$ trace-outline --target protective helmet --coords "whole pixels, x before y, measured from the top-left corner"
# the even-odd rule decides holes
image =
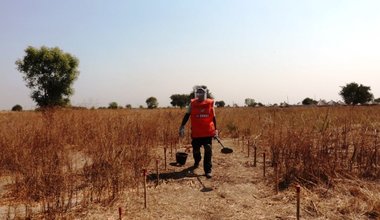
[[[207,99],[207,89],[203,86],[195,86],[194,89],[194,94],[195,98],[203,99],[203,100]]]

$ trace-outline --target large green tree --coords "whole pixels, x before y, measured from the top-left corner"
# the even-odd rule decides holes
[[[190,96],[185,94],[174,94],[170,96],[170,98],[172,101],[170,102],[173,107],[177,106],[181,108],[186,107],[184,106],[189,105],[190,101]]]
[[[373,100],[373,94],[369,91],[372,89],[368,86],[365,86],[361,84],[359,86],[357,83],[353,82],[341,87],[342,89],[339,94],[341,95],[344,100],[345,103],[355,105],[361,103],[359,104],[364,104],[372,100]]]
[[[28,87],[32,90],[31,94],[31,98],[36,102],[39,107],[66,106],[71,102],[69,98],[73,93],[72,84],[77,78],[79,74],[78,68],[79,60],[70,54],[63,52],[59,47],[50,48],[43,46],[40,48],[35,48],[30,46],[24,50],[26,54],[23,58],[16,61],[18,71],[24,74],[23,78],[26,82]]]
[[[158,107],[158,102],[156,98],[154,97],[149,97],[146,101],[147,106],[149,109],[153,109]]]

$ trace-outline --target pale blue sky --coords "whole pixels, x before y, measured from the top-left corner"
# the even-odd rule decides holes
[[[9,109],[16,104],[20,104],[25,108],[34,108],[34,103],[29,96],[30,90],[26,87],[21,74],[16,70],[15,61],[24,56],[24,49],[28,46],[40,47],[44,45],[50,47],[58,46],[63,50],[76,56],[80,61],[80,76],[74,84],[75,93],[71,98],[73,105],[94,106],[106,106],[114,100],[121,105],[131,104],[135,107],[143,105],[148,97],[156,96],[161,106],[170,106],[170,95],[177,93],[189,93],[195,84],[206,84],[218,100],[223,100],[228,104],[243,104],[245,98],[252,98],[265,104],[287,101],[297,103],[307,97],[330,100],[340,100],[339,93],[340,87],[353,81],[370,86],[375,97],[380,97],[380,1],[334,0],[267,0],[263,1],[245,0],[149,0],[124,1],[74,0],[57,1],[49,0],[0,0],[0,109]]]

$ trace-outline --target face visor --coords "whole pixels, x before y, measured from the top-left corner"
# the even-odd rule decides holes
[[[198,98],[199,100],[203,100],[207,99],[207,94],[206,90],[202,88],[199,88],[195,90],[195,98]]]

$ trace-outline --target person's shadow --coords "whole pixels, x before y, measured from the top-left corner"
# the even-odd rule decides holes
[[[171,180],[169,179],[176,180],[181,179],[187,177],[194,177],[201,176],[194,173],[194,167],[192,166],[179,171],[175,171],[171,172],[161,173],[159,175],[159,179],[162,180]],[[155,173],[153,173],[149,175],[148,174],[147,179],[151,181],[155,181],[157,178],[157,174]],[[171,163],[170,165],[175,166],[179,166],[175,163]]]
[[[162,173],[159,174],[159,179],[162,180],[175,180],[182,179],[186,177],[193,177],[197,178],[197,179],[202,186],[201,192],[209,192],[213,190],[211,187],[206,187],[200,178],[201,176],[205,176],[203,175],[195,174],[194,171],[195,168],[192,166],[179,171],[177,171]],[[150,181],[156,181],[157,179],[157,174],[153,173],[149,175],[148,174],[147,179]],[[169,164],[173,166],[178,166],[178,164],[174,163]]]

